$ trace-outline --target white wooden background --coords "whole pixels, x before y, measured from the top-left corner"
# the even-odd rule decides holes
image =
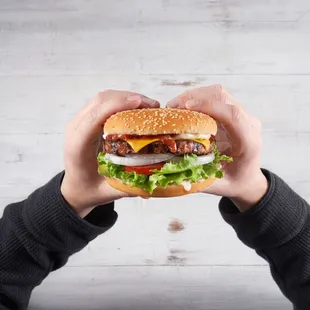
[[[63,132],[65,124],[93,94],[106,88],[134,90],[159,99],[163,103],[189,87],[221,83],[264,121],[264,165],[284,177],[299,193],[308,198],[310,167],[306,159],[310,151],[310,126],[308,114],[310,110],[310,2],[306,0],[131,0],[84,0],[0,0],[0,212],[10,202],[23,198],[62,169]],[[131,199],[118,202],[119,220],[115,228],[93,242],[84,250],[71,258],[67,266],[53,274],[34,292],[30,309],[170,309],[254,310],[263,309],[292,309],[272,281],[266,263],[239,242],[231,228],[224,223],[217,210],[217,198],[199,195],[169,200],[147,200]],[[181,220],[185,229],[175,234],[167,230],[172,219]]]

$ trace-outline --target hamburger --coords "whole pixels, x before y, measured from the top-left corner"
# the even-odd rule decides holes
[[[214,119],[203,113],[181,109],[159,108],[155,109],[142,109],[125,111],[114,114],[104,123],[104,130],[102,150],[97,157],[99,174],[105,177],[109,185],[118,190],[143,197],[169,197],[180,196],[199,191],[211,185],[216,179],[224,176],[220,166],[222,161],[230,162],[232,158],[220,154],[217,149],[215,138],[217,131],[217,124]]]

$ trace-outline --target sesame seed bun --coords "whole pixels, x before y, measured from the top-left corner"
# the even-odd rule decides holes
[[[144,135],[181,134],[196,134],[216,135],[217,129],[216,121],[208,115],[199,112],[181,109],[157,108],[159,109],[143,109],[129,110],[117,113],[111,116],[106,122],[104,126],[104,133],[107,135],[113,134]]]
[[[182,185],[172,185],[165,187],[167,188],[161,187],[156,187],[152,194],[151,194],[144,190],[140,188],[135,187],[131,187],[130,185],[122,183],[122,181],[117,179],[110,178],[106,178],[108,184],[112,187],[120,191],[128,193],[132,195],[143,197],[153,197],[157,198],[172,197],[176,197],[185,195],[198,192],[208,187],[214,183],[216,179],[212,178],[207,179],[201,182],[191,183],[191,189],[187,192]]]

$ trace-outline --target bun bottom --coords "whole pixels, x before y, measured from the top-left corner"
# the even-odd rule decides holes
[[[191,189],[187,192],[182,185],[170,185],[165,188],[160,186],[155,189],[152,194],[140,188],[135,187],[131,187],[130,185],[122,183],[122,181],[117,179],[110,178],[106,178],[108,184],[112,187],[120,191],[128,193],[134,195],[142,197],[155,197],[159,198],[170,197],[176,197],[186,195],[200,191],[208,187],[214,183],[216,179],[212,178],[207,179],[201,182],[191,183]]]

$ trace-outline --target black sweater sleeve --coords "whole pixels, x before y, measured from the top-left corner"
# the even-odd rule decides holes
[[[269,182],[269,190],[265,197],[254,207],[250,210],[244,213],[240,213],[229,198],[222,198],[219,205],[220,211],[225,221],[229,223],[235,230],[240,240],[248,246],[252,248],[269,263],[272,275],[274,279],[283,293],[294,305],[296,310],[310,310],[310,207],[308,203],[294,192],[286,183],[273,173],[263,170],[263,171]]]
[[[55,177],[48,183],[31,194],[26,200],[7,206],[0,221],[0,309],[27,309],[32,290],[51,272],[63,266],[71,255],[81,250],[92,240],[113,226],[117,218],[113,203],[96,207],[84,220],[77,216],[61,195],[60,188],[63,172]]]

